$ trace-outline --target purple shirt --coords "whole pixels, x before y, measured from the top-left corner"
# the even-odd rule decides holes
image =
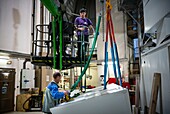
[[[90,19],[86,18],[77,17],[75,20],[74,25],[75,23],[76,27],[84,27],[85,25],[85,30],[83,31],[84,35],[89,35],[88,30],[88,28],[91,24],[92,26],[92,23]],[[77,35],[81,35],[81,30],[77,30]]]

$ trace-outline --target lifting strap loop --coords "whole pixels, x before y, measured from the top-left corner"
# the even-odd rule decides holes
[[[106,8],[110,9],[111,11],[112,8],[112,4],[111,6],[110,0],[106,0]]]

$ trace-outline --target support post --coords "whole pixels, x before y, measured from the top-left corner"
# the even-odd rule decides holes
[[[56,39],[55,34],[56,24],[56,20],[54,16],[53,18],[52,24],[53,38],[53,68],[56,69]]]
[[[63,52],[63,48],[62,41],[63,43],[62,39],[63,41],[62,36],[63,36],[62,33],[63,32],[62,28],[63,30],[62,25],[62,15],[60,13],[59,18],[59,30],[60,34],[59,32],[60,45],[60,70],[62,70],[62,57],[63,53],[62,50]]]
[[[154,75],[152,85],[151,98],[150,98],[149,113],[147,114],[155,114],[156,112],[156,108],[158,95],[158,91],[162,89],[160,88],[161,86],[161,74],[159,73],[154,73]],[[160,102],[160,106],[162,109],[162,104],[161,103],[163,102]],[[159,113],[162,114],[162,113],[163,112]],[[161,91],[159,92],[161,93]],[[163,95],[159,95],[161,96]],[[161,108],[160,110],[162,110]]]

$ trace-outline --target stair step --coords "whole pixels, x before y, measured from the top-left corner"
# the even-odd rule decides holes
[[[128,35],[132,35],[137,34],[137,31],[135,30],[128,30]]]
[[[132,79],[136,77],[139,77],[141,75],[139,74],[130,74],[129,78]]]
[[[132,69],[133,72],[136,72],[140,70],[138,68],[134,69],[136,68]]]
[[[131,64],[139,64],[139,62],[134,62],[132,63],[128,63]]]
[[[129,85],[132,87],[136,87],[136,85]]]
[[[135,77],[140,76],[140,74],[130,74],[130,76],[134,76]]]

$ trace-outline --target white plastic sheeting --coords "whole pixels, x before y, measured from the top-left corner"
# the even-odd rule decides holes
[[[103,90],[103,86],[91,90],[91,91],[81,95],[70,102],[61,104],[56,107],[50,109],[53,114],[131,114],[131,110],[129,96],[128,90],[121,87],[115,84],[111,84],[109,85],[108,85],[106,90]]]

